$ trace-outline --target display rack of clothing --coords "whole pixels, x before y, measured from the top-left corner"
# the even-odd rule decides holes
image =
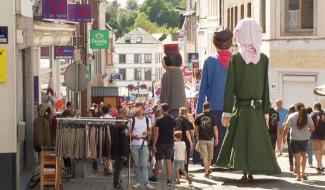
[[[100,159],[109,157],[114,160],[118,160],[123,157],[127,157],[131,160],[129,152],[130,150],[130,140],[125,133],[129,120],[125,119],[103,118],[69,117],[71,118],[57,118],[56,152],[59,157],[68,157],[72,159],[86,160],[87,159]],[[128,186],[130,190],[130,176],[131,170],[130,162],[129,160],[128,175]]]
[[[101,118],[57,118],[58,122],[56,144],[56,149],[58,157],[69,157],[73,159],[100,159],[111,156],[111,150],[110,146],[111,142],[110,127],[120,127],[126,124],[129,120],[121,120]]]

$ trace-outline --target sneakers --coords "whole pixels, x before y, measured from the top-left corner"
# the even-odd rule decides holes
[[[114,189],[120,190],[124,190],[124,189],[121,184],[117,184],[119,185],[114,185]]]
[[[146,186],[146,188],[150,190],[154,190],[155,188],[149,183],[148,183],[144,186]]]
[[[153,176],[149,178],[149,181],[153,183],[157,183],[157,178]]]
[[[168,186],[172,186],[172,181],[171,180],[167,180],[167,184]]]
[[[132,186],[134,189],[141,187],[140,186],[142,185],[139,183],[137,183]]]

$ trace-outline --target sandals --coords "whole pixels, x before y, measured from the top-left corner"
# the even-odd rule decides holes
[[[304,180],[308,180],[307,176],[305,174],[300,177]]]
[[[187,180],[190,186],[192,183],[192,177],[188,176],[187,179]]]
[[[249,174],[251,175],[246,176],[248,175],[243,175],[241,179],[239,180],[242,182],[253,182],[254,178],[253,179],[253,175]]]
[[[247,175],[243,175],[241,179],[239,180],[242,182],[247,181],[248,180]]]

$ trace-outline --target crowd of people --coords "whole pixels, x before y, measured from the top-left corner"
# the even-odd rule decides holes
[[[297,180],[307,180],[307,175],[305,174],[305,170],[308,158],[309,167],[314,167],[313,162],[313,156],[314,154],[317,162],[316,167],[317,174],[324,172],[324,168],[322,164],[322,160],[325,140],[325,115],[320,103],[315,103],[314,108],[307,107],[302,103],[298,103],[290,107],[289,110],[283,108],[281,100],[276,100],[276,109],[272,108],[270,109],[269,134],[274,150],[278,152],[278,156],[282,156],[282,145],[287,143],[289,157],[290,171],[297,173]]]
[[[253,175],[260,174],[276,175],[281,173],[276,156],[282,156],[284,144],[287,144],[289,157],[290,171],[296,173],[297,180],[308,180],[305,171],[308,156],[309,166],[313,166],[313,153],[317,161],[316,169],[318,173],[324,172],[322,161],[325,139],[325,114],[319,103],[314,104],[314,109],[306,107],[303,103],[298,103],[286,110],[281,100],[277,100],[273,109],[270,100],[268,77],[269,58],[260,51],[262,40],[262,33],[258,24],[255,20],[248,18],[240,21],[234,30],[234,34],[228,29],[222,29],[214,32],[213,41],[218,54],[209,56],[204,62],[197,104],[195,113],[186,106],[184,83],[179,67],[182,61],[177,45],[165,46],[165,52],[173,59],[164,59],[165,74],[162,80],[162,93],[159,104],[144,100],[123,102],[116,108],[103,103],[95,104],[88,110],[88,117],[96,117],[108,119],[120,119],[129,121],[121,124],[124,128],[123,137],[118,139],[116,135],[112,135],[112,152],[120,152],[102,160],[93,160],[93,170],[98,173],[98,164],[103,162],[105,175],[113,174],[114,187],[118,189],[122,186],[121,173],[123,162],[132,160],[136,181],[132,188],[137,188],[143,185],[150,189],[154,189],[152,183],[156,183],[163,164],[166,168],[167,185],[172,185],[173,167],[176,175],[176,184],[180,184],[180,179],[183,174],[191,185],[192,180],[188,167],[192,156],[193,163],[201,163],[204,168],[204,177],[209,178],[212,171],[211,166],[243,171],[243,175],[240,181],[247,182],[253,181]],[[67,108],[63,113],[63,117],[74,117],[73,106],[68,101]],[[232,54],[230,50],[234,36],[238,45],[239,52]],[[68,157],[63,159],[67,168],[71,167],[71,161]],[[150,172],[148,168],[152,169],[152,176],[149,177]],[[115,130],[111,134],[118,134]]]
[[[174,168],[176,179],[176,184],[180,184],[180,178],[183,174],[191,185],[192,181],[188,168],[190,163],[191,151],[196,151],[200,153],[200,157],[204,168],[204,176],[208,178],[212,171],[210,167],[214,165],[213,158],[215,146],[223,142],[218,142],[218,130],[214,116],[211,111],[211,105],[207,102],[203,104],[202,114],[195,115],[191,114],[190,110],[184,107],[179,108],[179,116],[175,118],[169,114],[169,109],[168,104],[154,105],[150,102],[138,103],[126,102],[116,108],[116,109],[102,103],[98,105],[94,104],[89,111],[89,116],[94,117],[124,119],[128,119],[127,129],[127,133],[131,138],[130,145],[133,165],[137,183],[132,186],[137,189],[142,183],[149,189],[155,189],[150,183],[157,183],[159,173],[162,168],[162,160],[164,160],[166,171],[168,185],[172,185],[172,173]],[[288,109],[283,108],[281,99],[275,102],[275,108],[270,107],[269,118],[269,136],[273,147],[278,157],[282,156],[284,144],[287,144],[289,157],[290,171],[297,173],[297,180],[307,180],[307,176],[305,172],[307,157],[307,153],[309,145],[312,151],[308,153],[308,162],[310,167],[313,167],[312,158],[315,154],[317,174],[325,171],[322,164],[322,160],[325,138],[325,113],[321,108],[321,104],[316,103],[313,109],[306,107],[302,103],[298,103]],[[113,166],[112,161],[108,158],[104,163],[105,175],[113,173]],[[94,161],[93,165],[94,171],[98,170],[98,161]],[[152,176],[149,177],[148,164],[152,170]],[[117,182],[116,187],[121,186]],[[68,110],[71,105],[68,103]]]

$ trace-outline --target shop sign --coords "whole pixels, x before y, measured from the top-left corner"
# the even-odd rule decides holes
[[[55,46],[54,49],[54,59],[73,59],[74,57],[74,47],[72,46]]]
[[[40,54],[41,59],[49,59],[50,57],[50,47],[46,46],[48,47],[42,47],[40,48],[40,52],[41,56]]]
[[[0,26],[0,44],[8,44],[8,27],[6,26]]]
[[[42,0],[42,15],[44,19],[67,19],[68,15],[67,6],[67,0]]]
[[[199,54],[197,53],[188,53],[188,67],[189,71],[191,71],[192,73],[193,69],[193,64],[195,63],[199,63]]]
[[[107,49],[109,46],[109,34],[107,30],[91,30],[90,33],[90,48],[93,49]]]
[[[0,82],[2,83],[6,82],[6,49],[4,48],[0,48]]]
[[[69,4],[68,7],[68,20],[76,22],[91,22],[91,5],[87,4]]]

